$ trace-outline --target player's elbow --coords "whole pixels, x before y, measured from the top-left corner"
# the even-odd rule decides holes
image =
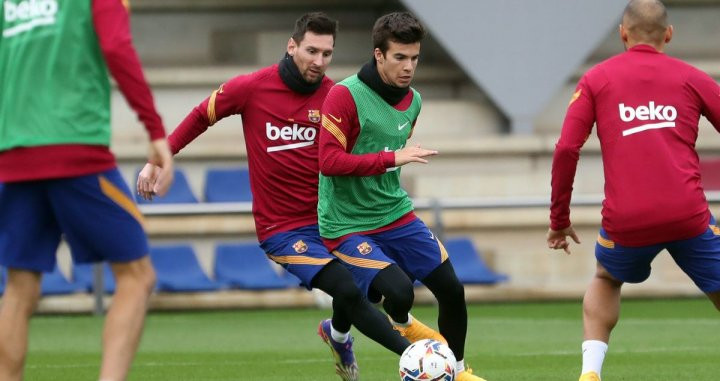
[[[134,51],[132,44],[132,40],[129,38],[108,38],[100,41],[100,49],[103,56],[109,65],[117,62],[122,63],[129,51]]]
[[[338,165],[338,161],[335,157],[331,156],[320,156],[319,164],[319,168],[320,172],[323,176],[340,176],[345,174],[342,170],[341,166]]]
[[[565,157],[578,158],[580,151],[580,147],[575,145],[564,144],[560,142],[558,142],[555,147],[555,157]]]
[[[327,164],[323,165],[322,161],[320,167],[319,165],[320,173],[324,176],[338,176],[342,174],[331,165],[327,165]]]

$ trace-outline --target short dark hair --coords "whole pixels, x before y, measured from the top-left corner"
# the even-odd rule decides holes
[[[386,53],[389,47],[389,41],[404,44],[410,44],[420,42],[426,34],[425,29],[418,19],[408,12],[395,12],[380,17],[376,22],[373,28],[372,35],[374,48],[379,48],[383,54]]]
[[[631,0],[626,7],[623,16],[622,22],[626,29],[642,42],[646,42],[661,43],[664,39],[666,30],[668,26],[668,18],[667,11],[663,3],[658,0]]]
[[[300,44],[308,31],[320,35],[332,35],[334,43],[338,29],[338,21],[331,18],[322,12],[312,12],[305,14],[296,20],[295,27],[292,36],[293,40],[298,44]]]

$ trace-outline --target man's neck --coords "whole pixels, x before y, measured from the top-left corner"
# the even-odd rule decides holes
[[[663,51],[664,53],[665,44],[663,43],[659,44],[651,42],[641,41],[628,41],[626,44],[626,49],[628,50],[636,46],[640,45],[644,45],[649,46],[653,48],[657,51],[662,53]]]

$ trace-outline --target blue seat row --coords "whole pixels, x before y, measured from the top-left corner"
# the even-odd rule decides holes
[[[292,288],[299,286],[299,279],[286,272],[278,273],[257,243],[246,243],[220,244],[215,248],[214,279],[210,278],[202,269],[192,247],[184,244],[153,246],[150,251],[150,257],[157,274],[157,290],[164,292],[190,292],[213,291],[223,289],[236,289],[259,290]],[[445,246],[460,281],[465,284],[494,284],[507,281],[508,277],[493,271],[484,262],[471,240],[465,237],[446,240]],[[93,267],[89,264],[72,264],[72,281],[67,280],[57,267],[50,273],[44,275],[42,282],[42,294],[47,295],[92,291],[93,282]],[[114,279],[109,266],[106,262],[103,266],[104,292],[113,293],[115,289]],[[5,281],[5,271],[2,271],[1,294]]]
[[[457,276],[461,283],[468,284],[494,284],[508,280],[508,275],[497,273],[487,266],[472,241],[466,237],[458,237],[443,242],[455,271]]]
[[[249,172],[246,167],[236,167],[232,168],[212,168],[207,170],[205,178],[204,199],[205,202],[247,202],[252,201],[252,196],[250,187]],[[151,203],[156,204],[185,203],[197,203],[198,199],[192,191],[186,176],[182,170],[176,169],[173,183],[167,194],[162,197],[156,197],[150,202],[138,197],[137,202],[141,204]],[[129,183],[134,184],[134,180]]]
[[[166,292],[191,292],[212,291],[230,288],[252,290],[281,289],[298,287],[300,282],[297,278],[285,272],[279,274],[265,254],[256,243],[238,243],[234,244],[221,244],[216,247],[214,270],[215,278],[211,279],[202,269],[190,244],[151,246],[150,257],[157,274],[157,291]],[[93,291],[93,264],[72,264],[72,279],[68,280],[56,265],[52,272],[44,274],[41,287],[43,295],[67,294]],[[113,275],[108,264],[104,262],[103,268],[104,291],[112,294],[115,290],[115,284]],[[6,272],[3,269],[0,281],[0,294],[4,291]]]

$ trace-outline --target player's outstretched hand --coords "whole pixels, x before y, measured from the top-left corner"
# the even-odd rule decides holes
[[[570,226],[562,230],[557,231],[550,228],[547,234],[547,243],[549,248],[556,250],[563,249],[568,256],[571,252],[569,248],[569,243],[567,240],[568,236],[572,238],[575,243],[579,244],[580,241],[572,226]]]
[[[438,154],[438,151],[421,148],[420,144],[416,144],[416,145],[403,148],[395,152],[395,166],[402,166],[412,162],[416,162],[426,164],[429,162],[425,157],[433,156]]]
[[[172,184],[174,176],[174,169],[173,158],[167,140],[163,138],[152,141],[150,145],[150,152],[148,158],[149,163],[141,172],[138,178],[138,190],[141,196],[147,199],[151,199],[153,195],[165,195]],[[148,168],[150,164],[156,168]]]

